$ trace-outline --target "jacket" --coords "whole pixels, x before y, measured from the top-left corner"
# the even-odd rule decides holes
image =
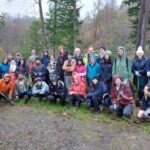
[[[0,71],[3,78],[4,74],[8,73],[9,71],[9,64],[5,64],[1,63],[0,66]]]
[[[86,66],[89,62],[90,57],[88,53],[84,55],[83,61]],[[95,57],[96,60],[98,56],[95,52],[94,54],[91,55]]]
[[[47,67],[50,61],[50,57],[48,55],[46,56],[44,55],[41,59],[42,64],[46,67]]]

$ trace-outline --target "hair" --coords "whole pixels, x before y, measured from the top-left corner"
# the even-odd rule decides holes
[[[69,55],[73,56],[73,53],[72,52],[68,52],[68,56]]]
[[[104,63],[109,62],[107,63],[112,63],[112,60],[110,55],[108,60],[107,60],[104,55],[103,59]]]
[[[77,65],[80,60],[81,62],[81,64],[84,65],[83,59],[82,58],[78,58],[76,62],[77,62]]]
[[[24,65],[25,67],[26,64],[25,59],[21,58],[19,61],[18,66],[21,64],[21,60],[25,61],[24,62],[23,66]]]
[[[64,49],[64,45],[60,45],[59,47],[58,45],[58,50],[63,49]]]
[[[55,60],[55,55],[54,54],[50,54],[50,57],[53,56]]]

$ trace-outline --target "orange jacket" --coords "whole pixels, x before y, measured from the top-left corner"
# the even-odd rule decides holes
[[[1,79],[0,82],[0,92],[6,94],[4,93],[8,93],[8,96],[11,97],[12,97],[14,90],[14,84],[10,82],[8,83],[5,82],[4,79]]]

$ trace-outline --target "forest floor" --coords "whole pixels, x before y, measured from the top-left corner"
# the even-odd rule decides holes
[[[34,101],[29,103],[28,105],[24,105],[23,102],[19,102],[16,106],[10,106],[7,104],[0,104],[0,150],[150,150],[150,123],[146,123],[138,125],[133,124],[133,120],[121,119],[114,119],[107,113],[103,113],[99,115],[93,115],[91,111],[88,110],[83,106],[79,109],[72,107],[63,107],[59,105],[50,104],[43,102],[39,103]]]

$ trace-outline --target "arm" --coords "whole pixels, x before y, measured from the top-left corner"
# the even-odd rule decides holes
[[[14,84],[11,83],[9,90],[9,95],[8,93],[9,97],[9,98],[13,98],[12,97],[14,90]]]

